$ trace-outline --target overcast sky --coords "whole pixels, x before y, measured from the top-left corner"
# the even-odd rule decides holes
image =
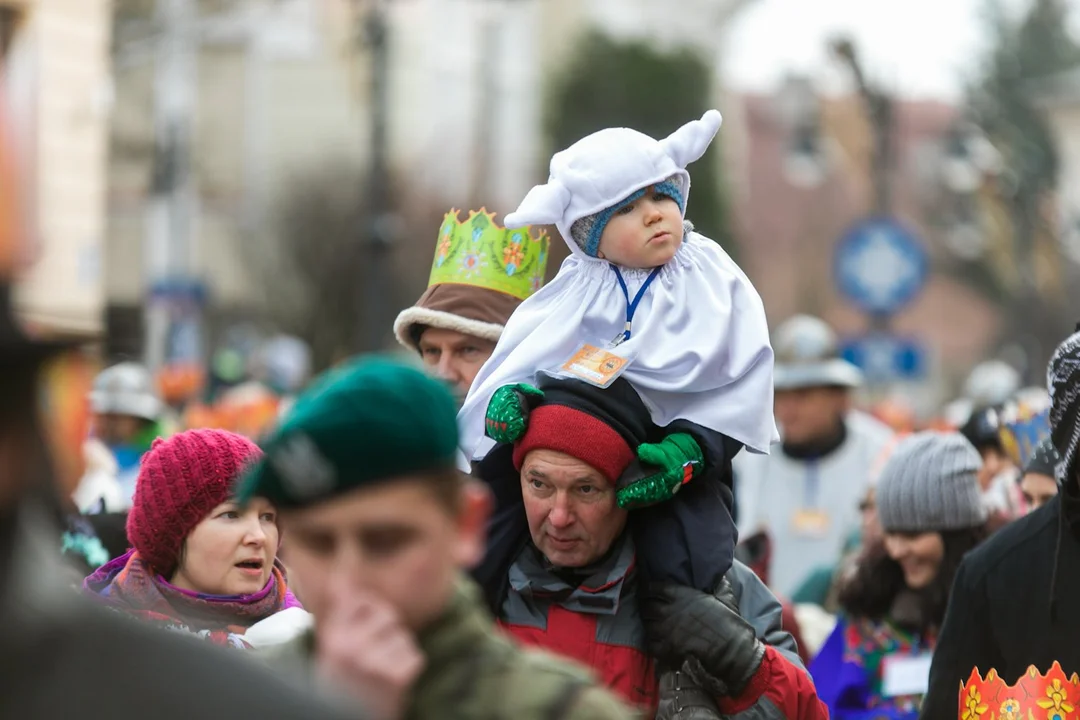
[[[985,43],[983,15],[984,0],[752,0],[731,25],[724,65],[725,75],[732,89],[770,91],[786,71],[800,69],[821,79],[826,89],[833,88],[842,75],[826,53],[827,39],[837,32],[846,31],[854,36],[869,74],[909,97],[956,99]],[[1071,26],[1076,29],[1080,13],[1080,0],[1067,0],[1074,8]],[[1027,0],[1006,0],[1007,7],[1026,8]]]

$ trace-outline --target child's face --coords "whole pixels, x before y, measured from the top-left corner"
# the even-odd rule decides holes
[[[617,211],[610,219],[604,229],[600,239],[598,257],[619,265],[632,268],[654,268],[665,264],[674,257],[683,240],[683,219],[677,202],[669,196],[656,193],[651,188],[645,195]]]

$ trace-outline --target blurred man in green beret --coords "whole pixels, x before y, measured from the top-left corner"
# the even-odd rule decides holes
[[[302,395],[266,447],[265,457],[242,482],[240,500],[264,496],[277,506],[287,538],[287,561],[315,621],[313,631],[275,650],[271,663],[290,664],[313,679],[328,680],[363,700],[377,718],[482,717],[489,718],[625,718],[633,715],[581,670],[546,655],[518,649],[496,631],[477,589],[462,572],[483,557],[490,500],[486,489],[454,469],[458,438],[455,400],[445,384],[409,367],[382,359],[369,359],[329,372]]]

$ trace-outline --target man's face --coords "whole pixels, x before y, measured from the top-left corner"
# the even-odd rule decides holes
[[[495,347],[495,343],[456,331],[433,327],[429,327],[420,335],[419,348],[424,363],[439,377],[453,385],[459,396],[463,398],[468,392],[479,370],[491,355]]]
[[[145,420],[132,416],[108,413],[95,415],[93,419],[94,434],[105,444],[111,446],[120,446],[132,443],[149,422]]]
[[[304,606],[319,620],[354,593],[374,593],[392,605],[413,632],[421,630],[443,612],[451,596],[457,573],[481,560],[485,545],[485,527],[491,502],[485,489],[472,481],[463,486],[459,504],[454,508],[423,479],[396,479],[381,485],[359,490],[309,508],[282,512],[284,558],[303,595]]]
[[[582,461],[557,451],[537,449],[527,455],[520,471],[524,503],[531,536],[535,545],[551,563],[559,567],[582,567],[602,557],[611,547],[625,527],[627,512],[617,506],[614,487],[602,474]]]
[[[775,393],[774,409],[776,421],[779,425],[784,442],[794,444],[810,443],[830,436],[836,429],[849,409],[849,397],[846,390],[832,387],[816,387],[790,390],[780,390]]]
[[[873,545],[882,538],[883,533],[877,513],[876,502],[876,492],[872,487],[859,505],[860,515],[861,541],[864,546]]]

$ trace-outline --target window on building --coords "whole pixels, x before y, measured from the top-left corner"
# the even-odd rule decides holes
[[[143,311],[141,306],[132,304],[108,303],[105,309],[105,356],[111,358],[127,357],[132,358],[141,357],[144,343]]]

